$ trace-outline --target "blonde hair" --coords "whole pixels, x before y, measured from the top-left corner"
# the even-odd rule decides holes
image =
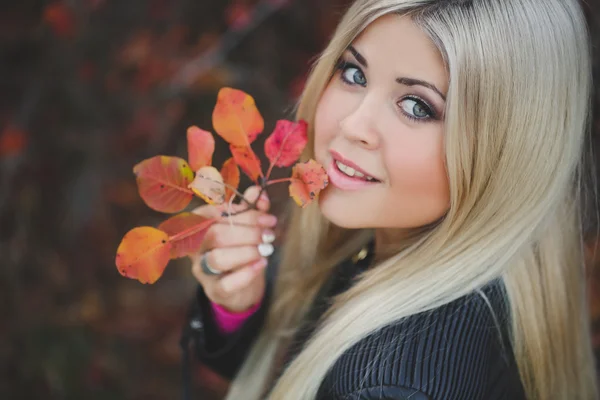
[[[445,143],[451,202],[447,215],[435,226],[417,232],[401,251],[364,273],[353,287],[336,297],[309,342],[276,381],[274,375],[281,357],[320,288],[338,262],[356,252],[373,234],[368,230],[346,230],[326,222],[315,203],[303,210],[292,210],[272,302],[264,328],[232,384],[227,399],[313,399],[325,375],[342,353],[371,333],[402,318],[438,307],[475,291],[498,277],[505,285],[509,309],[512,346],[528,399],[595,399],[597,395],[585,293],[580,213],[580,184],[582,149],[590,124],[591,61],[585,20],[576,0],[358,0],[348,9],[330,42],[313,68],[298,108],[297,117],[307,120],[312,128],[317,103],[332,74],[336,60],[361,31],[378,18],[391,13],[407,15],[430,37],[441,53],[450,76],[445,123]],[[313,157],[313,131],[303,159]]]

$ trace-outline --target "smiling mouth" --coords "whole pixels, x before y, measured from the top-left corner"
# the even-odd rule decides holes
[[[358,171],[351,167],[338,160],[334,160],[334,163],[337,169],[343,174],[349,177],[361,180],[368,182],[374,182],[372,183],[381,182],[375,178]]]

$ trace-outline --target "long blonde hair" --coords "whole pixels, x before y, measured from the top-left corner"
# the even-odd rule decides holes
[[[498,277],[505,284],[510,315],[512,347],[528,399],[595,399],[597,394],[585,294],[580,213],[580,184],[582,149],[590,124],[591,61],[585,20],[575,0],[358,0],[349,8],[324,52],[314,66],[299,104],[297,117],[307,120],[312,128],[317,103],[343,50],[374,20],[389,13],[408,15],[428,35],[441,53],[450,76],[445,123],[445,148],[451,196],[450,209],[440,223],[420,232],[396,254],[365,272],[354,286],[337,297],[310,340],[277,380],[273,380],[280,356],[308,310],[315,295],[337,263],[359,249],[373,234],[368,230],[346,230],[328,223],[322,216],[317,205],[292,210],[272,302],[264,328],[232,384],[227,399],[314,399],[324,376],[343,352],[371,333],[402,318],[438,307],[475,291]],[[303,158],[313,158],[313,130]]]

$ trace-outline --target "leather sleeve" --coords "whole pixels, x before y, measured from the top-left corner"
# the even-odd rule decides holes
[[[189,341],[193,343],[194,353],[198,360],[225,378],[231,381],[243,363],[252,345],[260,333],[270,304],[272,289],[278,262],[278,256],[276,252],[270,259],[265,276],[266,280],[265,296],[259,309],[245,321],[239,329],[230,334],[223,334],[219,330],[214,317],[210,302],[199,284],[183,329],[181,345],[184,352],[188,351]]]

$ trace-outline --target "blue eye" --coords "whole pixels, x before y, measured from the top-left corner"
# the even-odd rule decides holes
[[[341,77],[344,82],[351,85],[357,84],[362,86],[366,86],[366,78],[363,73],[361,69],[357,66],[353,64],[347,62],[341,61],[338,67],[341,71]]]
[[[419,121],[422,121],[434,118],[434,114],[431,109],[424,101],[419,99],[415,97],[407,97],[399,102],[402,111],[408,118]]]

